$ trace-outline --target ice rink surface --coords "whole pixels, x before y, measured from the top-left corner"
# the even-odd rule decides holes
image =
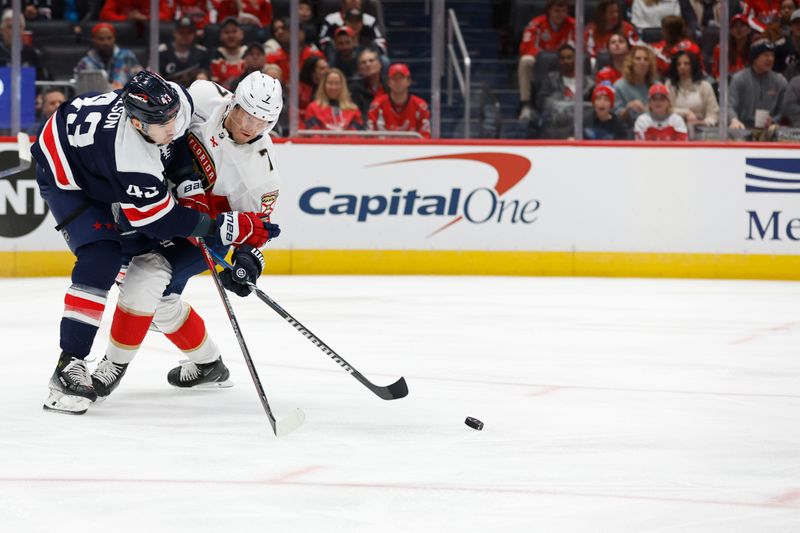
[[[0,333],[3,342],[0,425],[0,530],[4,532],[405,532],[800,532],[800,283],[740,281],[457,277],[265,277],[259,283],[264,290],[374,382],[387,384],[404,374],[411,392],[407,398],[390,402],[378,399],[258,300],[231,298],[274,410],[279,415],[299,406],[308,415],[305,425],[282,440],[273,437],[210,277],[191,281],[185,296],[205,318],[237,385],[227,390],[185,391],[169,387],[165,374],[181,357],[164,338],[151,333],[117,391],[82,417],[59,415],[41,410],[58,353],[58,327],[68,279],[0,279],[3,314]],[[92,357],[102,358],[117,290],[113,291]],[[463,425],[466,415],[485,421],[482,433]]]

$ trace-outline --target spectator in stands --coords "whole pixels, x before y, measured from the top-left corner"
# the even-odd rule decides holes
[[[382,76],[382,69],[378,51],[370,46],[361,50],[358,55],[358,68],[359,78],[352,82],[350,89],[354,101],[362,112],[362,116],[367,116],[371,102],[377,97],[387,92],[386,86]]]
[[[251,24],[260,27],[269,27],[272,21],[273,15],[271,0],[239,0],[241,3],[241,10],[239,14],[239,19],[242,24]]]
[[[780,22],[782,34],[785,37],[790,36],[791,16],[797,8],[797,6],[794,0],[782,0],[780,6]]]
[[[663,18],[661,23],[663,39],[650,45],[656,55],[658,71],[661,76],[665,76],[670,68],[672,56],[679,51],[688,51],[700,58],[702,54],[700,48],[697,44],[687,37],[685,24],[682,17],[670,15]]]
[[[364,122],[359,109],[351,100],[344,74],[335,67],[325,73],[316,92],[314,101],[310,103],[306,110],[305,129],[342,131],[351,130],[364,130]]]
[[[203,46],[196,44],[196,25],[190,17],[184,16],[175,23],[173,34],[173,41],[169,43],[163,43],[159,45],[159,58],[160,74],[166,79],[177,82],[188,87],[194,80],[198,69],[209,69],[210,61],[208,50]]]
[[[248,45],[243,56],[244,65],[244,69],[242,73],[231,85],[231,90],[234,91],[240,82],[247,76],[253,72],[258,71],[263,71],[263,67],[265,66],[265,56],[263,46],[260,42],[255,42]]]
[[[592,20],[586,25],[585,34],[586,51],[594,59],[599,54],[607,51],[610,38],[617,33],[622,33],[629,45],[639,44],[640,40],[635,28],[628,22],[623,20],[620,14],[620,3],[616,0],[601,0],[598,4]]]
[[[790,16],[791,26],[791,32],[786,41],[786,49],[785,66],[783,74],[787,81],[791,81],[798,73],[798,69],[800,69],[800,8]]]
[[[31,129],[27,132],[33,135],[38,135],[46,122],[59,106],[66,101],[65,95],[61,89],[55,88],[49,88],[42,93],[41,96],[42,101],[40,111],[40,121]]]
[[[559,71],[548,73],[537,95],[536,107],[541,113],[540,129],[544,138],[560,138],[564,139],[571,136],[574,131],[574,103],[576,98],[575,63],[575,48],[570,44],[564,44],[559,50]],[[581,102],[590,100],[594,83],[587,78],[580,100]]]
[[[785,94],[783,103],[782,114],[790,127],[800,128],[800,76],[795,76],[788,84]]]
[[[680,0],[680,10],[690,34],[699,37],[703,29],[710,27],[719,27],[724,18],[720,0]]]
[[[625,59],[630,51],[630,45],[625,35],[621,32],[616,32],[611,35],[607,44],[610,63],[597,71],[595,78],[596,85],[606,81],[612,84],[622,77]]]
[[[233,83],[244,71],[244,63],[243,56],[246,48],[243,44],[244,34],[238,19],[234,17],[227,17],[220,26],[220,45],[214,53],[210,65],[211,79],[229,90]]]
[[[265,54],[268,56],[279,51],[284,48],[288,49],[290,45],[290,36],[287,19],[283,18],[274,18],[270,27],[270,33],[271,37],[264,44]]]
[[[519,117],[520,121],[529,121],[532,116],[532,89],[535,61],[540,51],[556,51],[564,44],[574,41],[575,20],[568,15],[569,4],[567,0],[547,0],[544,14],[533,18],[525,28],[519,48],[518,80],[520,92],[521,111]]]
[[[733,16],[730,21],[729,54],[729,77],[749,66],[749,52],[752,39],[752,31],[743,15],[739,14]],[[718,44],[714,49],[713,53],[712,68],[712,76],[719,81],[720,73],[720,50]]]
[[[343,0],[339,11],[330,13],[325,16],[320,30],[319,39],[319,46],[325,53],[329,53],[328,48],[333,46],[333,41],[336,29],[344,25],[347,13],[351,10],[358,10],[363,12],[362,0]],[[362,32],[368,32],[376,37],[372,40],[381,50],[386,51],[386,46],[385,39],[378,25],[375,17],[367,13],[363,13],[362,18],[363,27]]]
[[[283,18],[280,26],[273,24],[273,28],[277,30],[276,38],[281,46],[277,51],[268,54],[266,61],[269,63],[278,65],[283,73],[283,77],[282,82],[288,85],[290,76],[289,51],[290,43],[292,38],[289,31],[290,23],[288,18]],[[301,25],[297,36],[297,40],[300,47],[299,67],[301,68],[307,59],[312,56],[325,57],[323,53],[313,44],[306,44],[305,39],[305,31]]]
[[[680,5],[678,0],[633,0],[631,21],[636,28],[641,31],[647,28],[656,28],[661,27],[661,20],[668,15],[681,16]]]
[[[363,23],[364,13],[359,9],[350,9],[345,16],[345,25],[353,30],[356,36],[356,43],[359,48],[370,46],[374,47],[379,50],[381,54],[387,55],[386,40],[381,36],[377,26],[367,26]]]
[[[310,0],[299,0],[298,10],[300,26],[303,26],[306,36],[307,41],[310,41],[316,44],[319,34],[320,26],[316,19],[316,11],[315,4]]]
[[[2,35],[2,39],[0,43],[0,66],[11,66],[11,54],[13,31],[13,16],[11,8],[3,11],[0,21],[0,32]],[[33,67],[36,71],[36,80],[46,80],[51,78],[45,67],[39,51],[30,46],[23,44],[21,52],[21,66],[26,67]],[[20,16],[20,32],[24,31],[25,27],[25,20],[23,16]]]
[[[639,115],[634,125],[634,135],[636,140],[657,141],[688,141],[688,131],[685,123],[681,117],[672,111],[667,87],[660,83],[654,83],[648,91],[648,111]]]
[[[669,90],[670,98],[674,111],[686,122],[688,127],[692,129],[695,125],[708,126],[715,126],[719,120],[719,106],[712,86],[705,78],[698,59],[695,54],[685,51],[679,51],[673,56],[666,83]]]
[[[731,129],[752,129],[754,140],[772,140],[777,125],[780,121],[783,107],[783,100],[787,85],[785,78],[772,70],[774,63],[774,44],[766,40],[760,40],[753,43],[750,50],[750,66],[734,75],[729,86],[729,113]]]
[[[210,21],[210,15],[209,11],[208,0],[172,0],[174,8],[173,15],[174,19],[179,21],[183,18],[187,17],[192,20],[197,30],[202,33],[205,27]]]
[[[743,7],[742,13],[751,28],[758,33],[763,33],[767,27],[776,24],[780,24],[780,12],[782,0],[742,0],[741,3]]]
[[[376,131],[415,131],[425,138],[430,138],[430,114],[427,103],[421,98],[408,92],[412,80],[407,64],[397,63],[390,66],[388,73],[388,79],[389,93],[376,97],[371,104],[368,116],[369,129]]]
[[[657,71],[655,57],[650,48],[642,46],[634,46],[624,62],[623,77],[614,83],[615,93],[615,111],[627,124],[633,124],[637,116],[645,111],[645,103],[648,99],[648,90],[652,84],[656,82]]]
[[[121,88],[135,74],[142,69],[140,64],[134,53],[130,50],[116,46],[116,33],[114,27],[110,24],[101,22],[94,25],[91,32],[92,36],[92,47],[87,54],[79,61],[74,69],[76,73],[84,71],[104,71],[112,89]]]
[[[53,17],[52,0],[21,0],[21,4],[23,11],[24,18],[30,21],[39,20],[51,20]],[[0,12],[3,12],[7,9],[12,9],[12,0],[0,0]]]
[[[584,140],[624,140],[630,137],[629,130],[618,116],[612,112],[614,105],[615,95],[613,87],[607,82],[603,82],[594,87],[591,98],[593,111],[584,118]]]
[[[327,58],[332,68],[337,68],[343,72],[349,81],[356,75],[358,69],[357,60],[357,36],[353,29],[345,25],[336,29],[334,42],[335,46],[332,55]]]
[[[149,21],[150,11],[150,0],[106,0],[100,13],[100,20],[112,22],[130,21],[142,23]],[[172,20],[172,11],[170,2],[164,0],[160,0],[159,5],[159,20],[165,22]]]
[[[304,120],[304,113],[308,106],[315,97],[318,86],[326,73],[330,68],[326,59],[316,56],[312,56],[305,61],[301,70],[299,77],[299,94],[298,105],[300,112],[300,121]],[[362,112],[362,118],[367,115]]]

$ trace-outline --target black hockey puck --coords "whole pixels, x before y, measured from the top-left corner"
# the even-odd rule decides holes
[[[482,430],[484,426],[483,422],[475,418],[471,417],[467,417],[465,420],[465,424],[470,427],[476,430]]]

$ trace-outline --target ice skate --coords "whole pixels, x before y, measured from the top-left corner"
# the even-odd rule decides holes
[[[167,377],[170,384],[177,387],[201,389],[206,388],[225,388],[232,387],[233,383],[229,378],[229,371],[222,361],[221,356],[217,360],[206,364],[197,364],[188,360],[182,361],[180,365],[170,370]]]
[[[85,361],[74,357],[62,351],[54,373],[49,381],[50,393],[42,408],[46,410],[68,414],[80,415],[85,413],[90,403],[96,400],[97,395],[93,387],[90,375]]]
[[[105,355],[91,376],[92,384],[96,392],[99,401],[103,400],[115,390],[119,384],[126,371],[128,364],[113,363]]]

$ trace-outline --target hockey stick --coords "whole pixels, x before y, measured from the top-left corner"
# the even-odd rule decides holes
[[[19,165],[2,171],[0,171],[0,178],[4,178],[27,170],[31,166],[30,139],[28,134],[20,132],[17,136],[19,155]]]
[[[268,418],[274,434],[278,437],[285,436],[299,427],[305,421],[305,415],[299,408],[286,417],[277,421],[268,402],[266,395],[243,337],[226,292],[222,285],[209,249],[202,238],[197,238],[198,246],[205,260],[224,305],[235,335],[242,351],[248,368],[262,404]]]
[[[365,377],[332,349],[303,325],[271,298],[253,283],[248,284],[254,294],[290,324],[356,379],[376,395],[385,400],[399,399],[408,395],[408,388],[404,378],[400,377],[397,381],[387,386],[380,386],[373,383]],[[220,266],[227,268],[233,268],[227,261],[213,250],[208,250]]]

